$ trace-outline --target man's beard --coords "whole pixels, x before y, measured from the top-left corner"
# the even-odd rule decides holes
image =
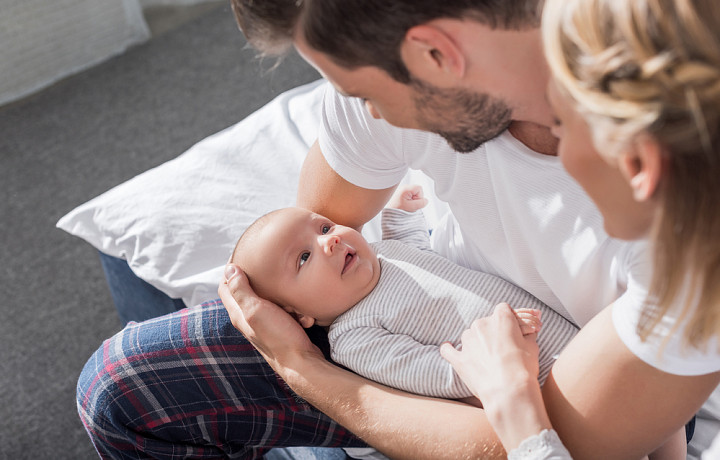
[[[445,139],[452,149],[458,152],[465,153],[471,152],[487,141],[493,139],[506,130],[511,121],[512,111],[504,101],[494,98],[487,94],[479,94],[465,89],[455,88],[438,88],[411,77],[409,84],[415,91],[413,98],[417,109],[419,125],[424,129],[436,133]]]

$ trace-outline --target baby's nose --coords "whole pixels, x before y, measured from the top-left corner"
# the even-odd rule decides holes
[[[340,243],[340,238],[335,235],[321,235],[320,240],[321,246],[327,254],[331,254],[335,246]]]

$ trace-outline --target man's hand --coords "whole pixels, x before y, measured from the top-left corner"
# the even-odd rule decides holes
[[[323,359],[322,352],[310,341],[304,330],[292,316],[275,304],[259,297],[253,291],[245,274],[235,264],[227,264],[225,271],[225,278],[219,285],[218,292],[221,298],[233,324],[263,356],[276,372],[282,376],[284,368],[288,365],[293,355],[316,355]]]
[[[218,290],[234,326],[244,334],[295,393],[373,446],[390,457],[414,459],[504,458],[504,453],[482,411],[464,404],[407,394],[370,381],[330,363],[310,341],[301,327],[290,315],[278,306],[260,298],[252,291],[246,277],[236,265],[226,267],[227,286],[223,281]]]
[[[422,186],[418,185],[400,185],[397,189],[388,203],[388,207],[409,212],[414,212],[424,207],[428,204],[428,200],[424,198]]]

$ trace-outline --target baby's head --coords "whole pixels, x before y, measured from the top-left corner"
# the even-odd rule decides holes
[[[380,266],[374,251],[360,233],[351,228],[338,225],[324,217],[301,208],[284,208],[265,215],[253,223],[240,238],[232,255],[231,262],[237,264],[246,274],[256,294],[277,304],[295,316],[304,328],[315,324],[326,326],[370,293],[379,280]]]

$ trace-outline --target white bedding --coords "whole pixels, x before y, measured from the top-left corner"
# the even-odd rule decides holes
[[[178,157],[139,175],[78,207],[60,219],[58,227],[85,240],[99,250],[109,255],[125,259],[135,274],[173,298],[182,298],[187,305],[193,305],[217,297],[217,285],[234,243],[247,226],[261,215],[274,209],[294,205],[299,172],[304,156],[316,137],[323,82],[318,81],[282,94],[246,119],[200,142]]]
[[[317,133],[324,82],[319,80],[284,93],[242,121],[200,142],[178,157],[138,176],[81,205],[60,219],[58,227],[85,240],[100,251],[126,260],[135,274],[171,297],[180,298],[188,305],[194,305],[217,297],[217,286],[224,266],[237,239],[248,225],[266,212],[294,204],[300,169],[305,156]],[[445,205],[433,197],[431,181],[419,173],[411,173],[407,179],[423,185],[431,203],[426,211],[429,223],[435,222],[445,211]],[[364,227],[364,234],[370,241],[380,239],[379,222],[375,220]]]
[[[58,222],[58,227],[85,240],[100,251],[126,260],[135,274],[173,298],[182,298],[187,305],[194,305],[217,297],[217,287],[223,268],[238,237],[256,218],[269,211],[294,204],[300,168],[305,155],[317,136],[324,81],[320,80],[284,93],[244,120],[200,142],[175,159],[137,176],[71,211]],[[709,446],[720,426],[720,389],[705,405],[698,418],[696,433],[688,458],[699,458],[698,454]],[[410,172],[404,181],[422,184],[430,201],[425,213],[430,226],[434,228],[448,208],[434,196],[431,181],[419,172]],[[365,226],[364,235],[371,241],[380,239],[379,222],[375,220]]]

